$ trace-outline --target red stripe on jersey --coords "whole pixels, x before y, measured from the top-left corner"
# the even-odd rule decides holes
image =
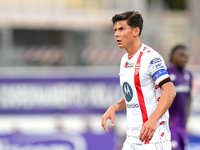
[[[142,55],[143,55],[143,52],[140,52],[139,56],[137,60],[137,62],[135,66],[135,70],[134,79],[136,89],[139,103],[142,115],[143,123],[145,123],[148,119],[147,111],[146,108],[144,98],[142,91],[141,86],[139,75],[140,64]]]

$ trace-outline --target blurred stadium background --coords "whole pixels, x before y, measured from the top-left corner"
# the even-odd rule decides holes
[[[189,135],[189,150],[196,150],[200,149],[200,130],[199,126],[200,120],[200,58],[200,30],[199,26],[200,22],[199,10],[200,2],[199,0],[112,0],[0,0],[0,150],[120,150],[125,137],[126,123],[124,112],[117,113],[115,127],[111,129],[109,133],[105,133],[101,126],[101,116],[109,106],[119,100],[122,95],[119,85],[119,79],[118,75],[120,58],[125,52],[117,47],[113,33],[111,18],[114,14],[123,12],[129,10],[136,10],[142,13],[144,18],[144,29],[141,37],[143,42],[149,45],[158,51],[164,58],[167,63],[170,50],[175,44],[184,43],[190,48],[191,54],[188,69],[192,71],[194,76],[193,95],[193,100],[191,114],[187,127]]]

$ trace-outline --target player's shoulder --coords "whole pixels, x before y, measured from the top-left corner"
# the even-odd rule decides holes
[[[176,69],[174,65],[171,63],[170,62],[167,66],[167,70],[175,70]]]
[[[193,77],[192,72],[187,69],[185,71],[186,75],[187,74],[192,78]]]
[[[149,60],[151,64],[157,63],[163,61],[163,58],[162,57],[157,51],[150,47],[144,44],[143,43],[144,47],[143,50],[142,50],[145,57],[146,55],[145,59],[146,61]]]
[[[171,76],[172,80],[173,78],[175,75],[175,74],[179,73],[177,72],[177,68],[171,63],[170,62],[167,66],[167,71],[170,76]]]
[[[143,44],[143,49],[142,50],[145,55],[152,56],[160,56],[160,54],[155,50],[151,47],[147,45]]]

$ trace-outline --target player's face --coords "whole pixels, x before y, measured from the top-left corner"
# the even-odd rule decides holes
[[[137,37],[139,33],[137,33],[135,32],[136,28],[132,28],[128,25],[126,20],[121,20],[123,21],[119,21],[114,24],[114,28],[116,40],[119,47],[119,48],[123,48],[128,49],[133,44],[135,39],[134,37]]]
[[[188,61],[189,57],[189,55],[187,51],[183,49],[180,49],[176,51],[173,55],[173,61],[177,67],[184,68],[186,65]]]

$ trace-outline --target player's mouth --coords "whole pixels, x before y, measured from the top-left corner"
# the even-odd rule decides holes
[[[123,42],[121,40],[117,40],[117,43],[120,44]]]

